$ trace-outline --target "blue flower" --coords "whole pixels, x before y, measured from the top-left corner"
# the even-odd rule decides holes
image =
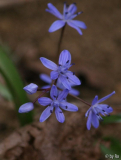
[[[49,84],[50,85],[46,85],[41,88],[45,89],[43,88],[47,89],[45,88],[50,88],[51,86],[52,81],[50,77],[48,75],[44,74],[40,74],[40,79]],[[77,96],[81,93],[77,90],[72,88],[71,89],[69,92],[69,93],[74,95]],[[60,88],[62,90],[66,89],[63,85],[59,80],[58,78],[56,86],[58,87],[56,88]],[[72,86],[73,88],[73,85]]]
[[[32,102],[27,102],[29,103],[26,103],[20,106],[19,110],[17,111],[20,113],[25,113],[30,111],[34,109],[34,106]]]
[[[37,92],[38,86],[36,84],[32,83],[30,83],[30,84],[24,87],[23,89],[29,94],[33,94]]]
[[[99,100],[98,101],[98,96],[94,96],[96,97],[93,99],[91,107],[89,108],[85,115],[86,117],[88,116],[87,122],[86,126],[87,124],[87,128],[89,131],[91,127],[91,123],[95,128],[98,128],[99,124],[99,120],[103,120],[103,118],[98,114],[102,114],[103,116],[108,115],[113,111],[112,107],[108,106],[110,105],[104,104],[98,104],[100,103],[112,96],[114,93],[115,95],[115,91],[112,92],[112,93],[106,96]]]
[[[74,112],[78,111],[78,107],[72,104],[65,101],[65,99],[67,96],[69,91],[67,89],[63,90],[60,94],[58,94],[57,87],[54,85],[53,85],[50,91],[50,95],[51,99],[46,97],[42,97],[38,99],[38,101],[41,105],[46,106],[48,106],[42,113],[40,117],[40,122],[42,122],[46,120],[52,113],[55,108],[55,113],[57,120],[61,123],[62,123],[66,120],[65,119],[64,115],[61,109],[60,108],[64,109],[65,110]]]
[[[63,86],[69,90],[71,89],[71,84],[74,85],[80,85],[81,83],[79,79],[75,76],[73,72],[67,70],[74,64],[71,64],[71,55],[69,51],[67,50],[63,50],[60,55],[59,58],[59,64],[57,65],[53,62],[43,57],[40,58],[40,59],[44,66],[48,68],[49,69],[53,70],[50,75],[51,79],[54,80],[58,79],[63,85]]]
[[[82,35],[82,32],[80,28],[85,29],[87,28],[84,22],[77,20],[73,20],[76,16],[82,13],[83,12],[79,12],[75,13],[77,11],[77,7],[75,3],[72,4],[68,6],[65,2],[64,4],[63,13],[63,15],[57,10],[55,6],[54,6],[50,3],[47,4],[49,9],[46,9],[46,11],[52,14],[61,20],[57,20],[50,26],[49,31],[49,32],[53,32],[63,27],[66,23],[71,27],[77,30],[80,35]]]

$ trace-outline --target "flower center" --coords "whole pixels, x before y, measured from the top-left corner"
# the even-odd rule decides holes
[[[72,14],[71,13],[70,11],[67,11],[68,7],[63,15],[63,20],[66,22],[71,19]]]
[[[54,100],[53,103],[54,108],[55,107],[59,107],[59,101],[58,100]]]
[[[93,108],[97,107],[97,104],[95,104],[91,107]]]
[[[68,70],[67,66],[59,66],[58,68],[58,72],[61,74],[65,74],[67,71]]]

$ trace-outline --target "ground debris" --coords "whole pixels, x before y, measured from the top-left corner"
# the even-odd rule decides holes
[[[105,136],[109,136],[116,137],[120,140],[121,140],[120,135],[121,129],[120,124],[116,124],[100,125],[98,129],[94,129],[92,126],[90,131],[87,130],[86,126],[86,122],[85,113],[88,108],[87,106],[83,105],[79,103],[72,103],[79,107],[79,111],[75,113],[64,112],[66,119],[65,123],[62,124],[57,121],[54,112],[46,121],[42,123],[38,122],[35,122],[31,124],[16,130],[16,131],[9,136],[1,142],[0,147],[0,160],[52,160],[78,160],[82,159],[99,160],[97,159],[103,160],[104,158],[101,153],[100,148],[100,144],[103,143],[103,137]],[[115,114],[119,111],[118,107],[115,106],[117,105],[113,105],[114,111],[115,109]],[[108,145],[107,143],[106,141],[106,145]]]
[[[96,133],[96,129],[92,129],[89,133],[86,128],[86,120],[84,116],[84,112],[80,112],[83,110],[81,108],[81,111],[77,113],[64,113],[66,117],[66,121],[64,124],[60,124],[56,119],[54,114],[46,121],[44,123],[36,122],[19,129],[13,133],[0,144],[0,152],[1,158],[5,158],[8,160],[21,160],[19,159],[26,160],[51,160],[49,159],[56,160],[67,160],[84,158],[90,158],[87,156],[93,157],[93,159],[95,159],[100,156],[100,151],[97,149],[96,153],[95,150],[97,146],[92,146],[94,138],[93,137]]]

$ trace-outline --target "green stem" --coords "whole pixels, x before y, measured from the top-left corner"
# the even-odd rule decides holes
[[[60,49],[63,37],[65,28],[66,25],[65,24],[62,28],[60,38],[58,43],[57,56],[57,60],[58,58],[60,53]]]

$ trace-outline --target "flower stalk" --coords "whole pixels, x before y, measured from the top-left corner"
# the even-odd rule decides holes
[[[58,61],[58,57],[60,53],[60,50],[61,46],[64,33],[65,27],[66,26],[65,24],[62,28],[59,41],[58,43],[57,54],[57,59]]]
[[[73,95],[69,93],[69,95],[79,100],[83,103],[89,106],[90,106],[92,105],[78,97]]]
[[[43,91],[33,102],[33,104],[41,97],[46,93],[49,91],[50,91],[51,88],[46,88],[48,89],[38,89],[38,91]]]

